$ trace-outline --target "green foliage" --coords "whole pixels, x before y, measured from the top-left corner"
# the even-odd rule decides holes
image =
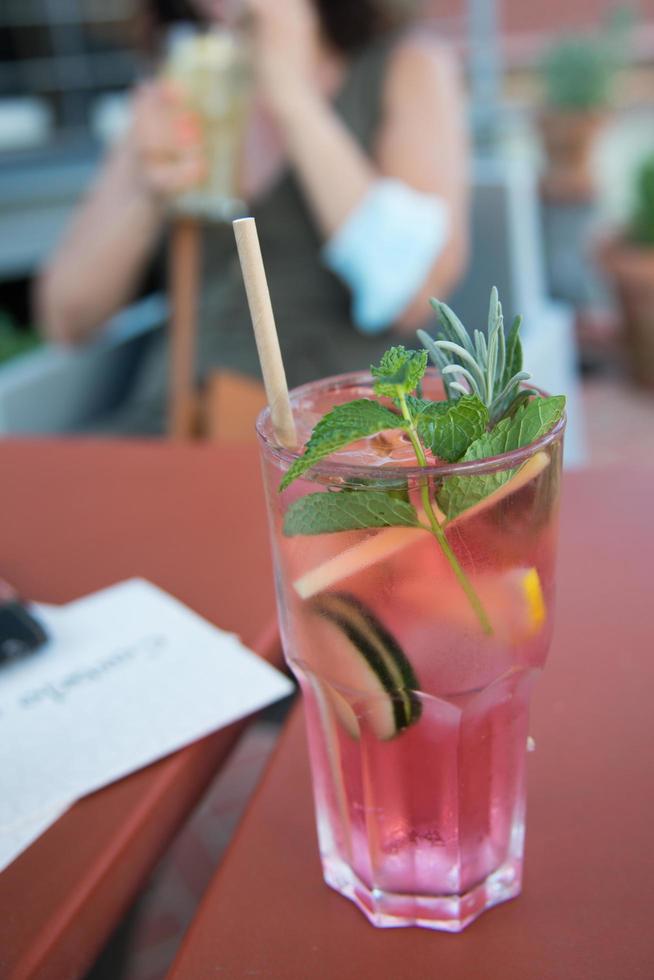
[[[422,331],[418,333],[442,374],[449,400],[437,402],[413,395],[425,374],[428,352],[393,347],[384,354],[378,367],[371,367],[376,395],[393,398],[401,414],[372,399],[358,399],[335,407],[316,424],[302,456],[295,460],[279,485],[283,489],[325,457],[357,441],[390,429],[403,429],[411,439],[419,466],[428,465],[426,452],[448,462],[480,460],[526,446],[550,429],[563,414],[565,399],[561,397],[531,399],[533,392],[521,390],[521,383],[530,376],[522,370],[521,319],[517,317],[505,339],[502,309],[496,288],[491,291],[488,319],[488,338],[476,329],[473,339],[452,310],[443,303],[432,301],[442,328],[435,341]],[[406,488],[373,487],[307,496],[290,506],[284,528],[286,534],[305,534],[393,524],[404,525],[412,519],[407,510]],[[439,495],[439,505],[450,519],[494,490],[512,476],[509,470],[478,477],[451,477],[446,480]]]
[[[629,239],[635,244],[654,248],[654,153],[644,160],[639,169],[636,178],[634,207],[629,229]]]
[[[17,329],[7,314],[0,312],[0,364],[32,350],[41,344],[40,338],[32,332]]]
[[[609,105],[615,71],[614,66],[608,54],[604,38],[591,37],[583,35],[569,35],[558,40],[545,55],[543,67],[547,104],[552,108],[569,111],[601,109]]]
[[[553,108],[565,111],[579,111],[601,109],[610,104],[615,76],[627,59],[636,14],[630,5],[617,7],[611,11],[595,34],[570,33],[563,35],[553,42],[543,59],[542,70],[544,78],[547,104]]]

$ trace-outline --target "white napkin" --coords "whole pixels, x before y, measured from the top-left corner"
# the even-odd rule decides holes
[[[135,578],[59,608],[40,607],[37,611],[53,639],[38,653],[0,670],[0,870],[75,800],[291,693],[293,685],[286,677],[242,645],[236,636],[223,632],[150,583]]]

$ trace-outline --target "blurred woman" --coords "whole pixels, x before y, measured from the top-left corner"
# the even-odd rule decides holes
[[[388,331],[412,333],[426,319],[429,295],[445,296],[459,277],[465,260],[467,215],[467,151],[464,107],[456,65],[449,51],[428,31],[415,25],[419,0],[244,0],[252,36],[255,94],[248,124],[242,178],[249,207],[257,222],[290,384],[294,385],[319,376],[368,366],[389,343]],[[49,337],[60,342],[81,342],[131,298],[135,285],[161,239],[171,198],[202,181],[206,166],[197,122],[166,84],[152,80],[135,93],[131,128],[111,157],[40,280],[38,294],[40,316]],[[209,224],[205,229],[203,287],[198,340],[198,382],[217,366],[257,376],[259,369],[230,227]],[[168,347],[163,334],[149,351],[131,394],[109,426],[116,432],[164,432]],[[193,0],[194,14],[209,20],[224,21],[233,5],[223,0]]]

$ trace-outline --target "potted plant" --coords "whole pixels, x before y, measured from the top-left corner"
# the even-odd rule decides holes
[[[546,162],[546,169],[542,182],[543,196],[552,201],[586,201],[592,199],[594,191],[590,162],[593,145],[597,135],[609,116],[615,75],[627,46],[626,34],[630,20],[628,12],[620,11],[613,15],[608,24],[596,35],[570,34],[557,39],[546,53],[542,66],[545,95],[545,106],[538,117]]]
[[[600,263],[613,284],[621,310],[625,342],[633,377],[641,384],[654,389],[654,153],[643,161],[636,174],[634,199],[630,221],[622,232],[607,239],[599,246]]]
[[[21,330],[15,325],[9,315],[0,309],[0,364],[35,348],[40,344],[40,339],[34,332]]]

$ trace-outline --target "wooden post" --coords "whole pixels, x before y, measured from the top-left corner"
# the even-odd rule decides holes
[[[172,228],[169,271],[169,285],[171,301],[169,411],[169,434],[175,439],[188,439],[194,435],[197,421],[197,398],[195,390],[195,356],[201,256],[200,223],[196,218],[182,216],[175,219]]]

